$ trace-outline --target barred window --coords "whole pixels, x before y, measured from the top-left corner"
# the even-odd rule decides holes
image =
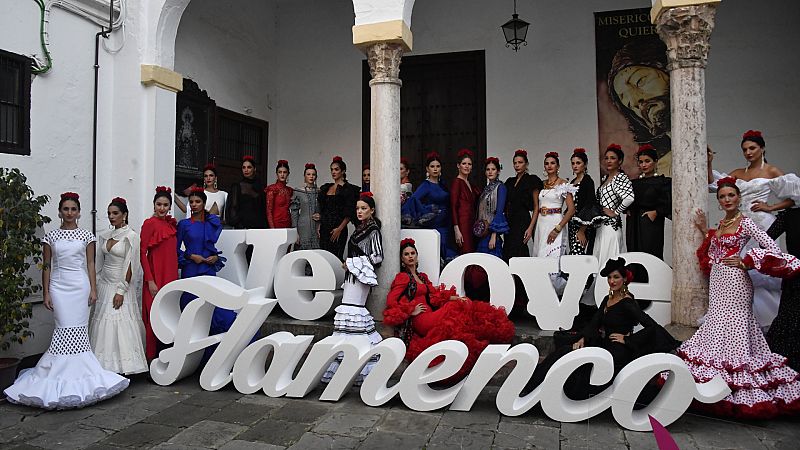
[[[30,99],[31,77],[31,60],[27,57],[0,50],[0,153],[8,153],[24,155],[30,155]]]

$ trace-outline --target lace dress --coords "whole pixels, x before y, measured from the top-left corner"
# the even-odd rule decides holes
[[[90,285],[86,269],[86,246],[96,240],[90,232],[81,229],[67,230],[57,229],[47,233],[43,239],[43,243],[50,246],[52,254],[51,261],[52,266],[49,289],[54,309],[55,328],[50,346],[34,368],[22,371],[14,384],[4,391],[10,402],[48,409],[63,409],[83,407],[114,396],[128,387],[129,380],[102,367],[92,351],[88,335]]]
[[[719,374],[732,390],[731,394],[716,404],[698,406],[715,414],[745,418],[763,419],[800,410],[800,381],[797,373],[786,365],[786,358],[771,351],[756,321],[752,308],[753,284],[748,271],[722,264],[721,260],[728,256],[739,254],[751,238],[761,247],[748,250],[744,259],[746,265],[762,272],[788,277],[800,274],[800,261],[790,255],[784,255],[772,239],[749,218],[743,217],[735,233],[716,236],[716,230],[710,230],[698,253],[701,267],[709,276],[709,306],[704,322],[693,336],[679,347],[678,352],[698,382],[706,382]]]
[[[292,189],[287,186],[285,182],[277,181],[265,189],[266,205],[266,211],[269,228],[292,228],[290,212],[290,204],[292,200]]]
[[[111,230],[101,233],[98,243],[97,256],[97,284],[98,298],[91,318],[89,334],[92,349],[103,367],[107,370],[126,375],[146,372],[148,368],[144,346],[144,326],[140,313],[141,309],[137,300],[136,291],[125,279],[129,269],[132,273],[131,280],[135,280],[139,269],[139,255],[140,245],[138,235],[127,226],[119,229]],[[123,294],[123,302],[119,309],[114,309],[113,300],[116,294]],[[108,249],[110,240],[117,241]]]

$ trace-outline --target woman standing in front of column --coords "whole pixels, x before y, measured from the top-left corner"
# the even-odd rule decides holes
[[[605,216],[598,227],[594,246],[593,253],[602,267],[608,259],[615,258],[624,250],[621,216],[634,201],[634,195],[632,185],[627,175],[621,170],[624,154],[619,144],[610,144],[606,149],[603,160],[606,171],[606,175],[597,191],[597,199]]]
[[[297,250],[308,250],[320,248],[319,231],[320,216],[318,199],[319,195],[319,189],[316,184],[317,172],[315,165],[312,163],[306,163],[304,170],[304,184],[302,188],[294,188],[290,209],[292,220],[292,226],[298,230],[298,239],[294,249]]]
[[[225,212],[226,223],[237,229],[263,229],[268,228],[266,213],[266,204],[264,192],[264,186],[257,176],[254,156],[247,155],[242,158],[242,180],[232,185],[228,197]]]
[[[450,202],[454,235],[459,254],[473,253],[476,249],[472,228],[475,222],[476,214],[476,203],[481,191],[468,180],[473,167],[473,153],[467,149],[461,149],[458,154],[458,175],[451,184],[450,191]]]
[[[290,171],[288,161],[284,160],[278,160],[276,167],[276,182],[265,188],[266,206],[267,219],[269,228],[291,228],[292,224],[289,209],[292,197],[292,189],[287,186],[287,182]]]
[[[355,217],[355,205],[358,198],[359,191],[358,187],[351,184],[346,180],[347,165],[340,156],[335,156],[330,165],[330,171],[333,182],[324,184],[320,190],[318,200],[320,208],[320,248],[330,252],[343,261],[345,247],[347,240],[347,226]]]
[[[637,163],[640,170],[640,176],[632,181],[634,200],[629,209],[626,231],[627,250],[631,252],[643,252],[651,254],[663,260],[664,242],[664,226],[666,218],[671,218],[672,195],[671,188],[671,179],[657,173],[658,156],[654,147],[648,143],[639,148],[637,155]]]
[[[529,162],[526,150],[517,149],[513,157],[513,165],[516,175],[507,179],[505,185],[507,192],[506,216],[508,221],[509,230],[506,235],[503,247],[503,258],[507,261],[513,257],[530,257],[529,249],[525,237],[525,232],[531,222],[531,211],[537,208],[538,198],[534,193],[542,189],[542,182],[539,177],[528,173]]]
[[[142,310],[145,329],[145,354],[148,361],[156,358],[159,348],[159,343],[152,329],[150,315],[154,299],[160,289],[167,284],[178,279],[178,262],[176,250],[177,245],[176,230],[177,224],[175,219],[168,215],[171,208],[171,191],[169,187],[159,186],[156,190],[153,200],[154,211],[153,216],[145,220],[141,228],[140,258],[143,271],[143,277]]]
[[[592,254],[595,235],[596,222],[602,220],[595,190],[595,183],[587,171],[588,159],[585,148],[576,148],[570,160],[574,177],[570,183],[578,189],[577,194],[573,196],[576,212],[568,225],[569,254],[576,255]]]
[[[50,346],[34,368],[22,371],[12,386],[3,391],[10,402],[46,409],[64,409],[84,407],[114,396],[128,387],[129,380],[113,372],[103,369],[90,347],[88,328],[90,306],[97,301],[95,266],[95,237],[88,231],[78,228],[80,205],[78,193],[67,192],[61,195],[58,207],[58,214],[61,220],[61,227],[49,232],[43,237],[42,290],[45,308],[54,313],[55,326]]]
[[[499,179],[501,168],[499,159],[495,157],[490,157],[485,160],[485,173],[487,180],[487,184],[480,196],[478,202],[477,219],[473,228],[473,234],[480,239],[477,245],[478,252],[491,254],[502,258],[503,250],[503,241],[502,234],[507,233],[509,229],[504,212],[507,194],[505,186]]]
[[[90,341],[94,352],[103,367],[117,373],[127,375],[146,372],[148,368],[144,347],[144,326],[140,314],[135,292],[130,286],[138,273],[140,244],[139,237],[128,225],[128,208],[125,199],[117,197],[112,200],[107,209],[108,218],[112,228],[100,234],[98,241],[97,261],[98,271],[98,301],[95,306],[90,324]]]

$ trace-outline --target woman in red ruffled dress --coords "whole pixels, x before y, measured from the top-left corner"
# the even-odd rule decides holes
[[[791,255],[784,254],[771,238],[750,219],[739,211],[741,196],[734,178],[729,177],[718,180],[717,199],[726,216],[716,229],[708,230],[706,239],[698,252],[702,269],[709,275],[709,306],[704,322],[693,336],[678,348],[678,353],[686,362],[697,382],[705,382],[720,374],[733,392],[721,401],[710,405],[697,404],[699,408],[720,415],[744,418],[765,419],[784,414],[800,412],[800,381],[798,373],[786,365],[786,358],[771,351],[753,314],[753,285],[747,270],[754,269],[766,274],[783,278],[800,275],[800,260]],[[738,255],[752,237],[761,246],[748,251],[743,259]],[[706,218],[703,212],[698,210],[696,224],[701,231],[706,232]]]
[[[287,186],[287,182],[289,174],[289,168],[288,161],[284,160],[278,160],[276,167],[276,182],[270,185],[265,188],[267,221],[270,228],[292,228],[292,223],[289,208],[292,199],[293,193],[292,189]]]
[[[176,234],[176,220],[167,214],[172,206],[172,195],[169,187],[158,186],[153,200],[154,208],[154,215],[143,222],[141,229],[140,255],[144,281],[142,300],[143,320],[145,327],[145,339],[146,343],[145,354],[148,361],[156,358],[159,344],[151,326],[150,313],[155,296],[162,287],[170,282],[178,279],[178,263],[176,249],[177,245]]]
[[[402,271],[396,276],[391,286],[384,312],[384,324],[395,327],[407,344],[406,360],[412,361],[423,351],[432,345],[445,340],[457,340],[467,345],[469,354],[462,368],[451,379],[458,380],[468,373],[474,365],[481,352],[490,344],[510,343],[515,333],[514,326],[502,308],[497,308],[485,302],[473,301],[465,297],[457,297],[454,288],[445,289],[443,285],[437,287],[432,284],[426,274],[417,271],[418,263],[417,250],[413,239],[403,239],[400,246]]]

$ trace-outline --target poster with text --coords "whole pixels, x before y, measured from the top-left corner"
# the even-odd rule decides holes
[[[639,174],[635,158],[638,147],[648,143],[654,146],[659,154],[658,173],[669,176],[671,171],[670,107],[669,76],[667,65],[666,47],[657,34],[655,26],[650,23],[650,8],[635,9],[599,12],[595,12],[596,74],[599,139],[600,154],[611,143],[620,144],[625,152],[623,168],[632,179]]]

